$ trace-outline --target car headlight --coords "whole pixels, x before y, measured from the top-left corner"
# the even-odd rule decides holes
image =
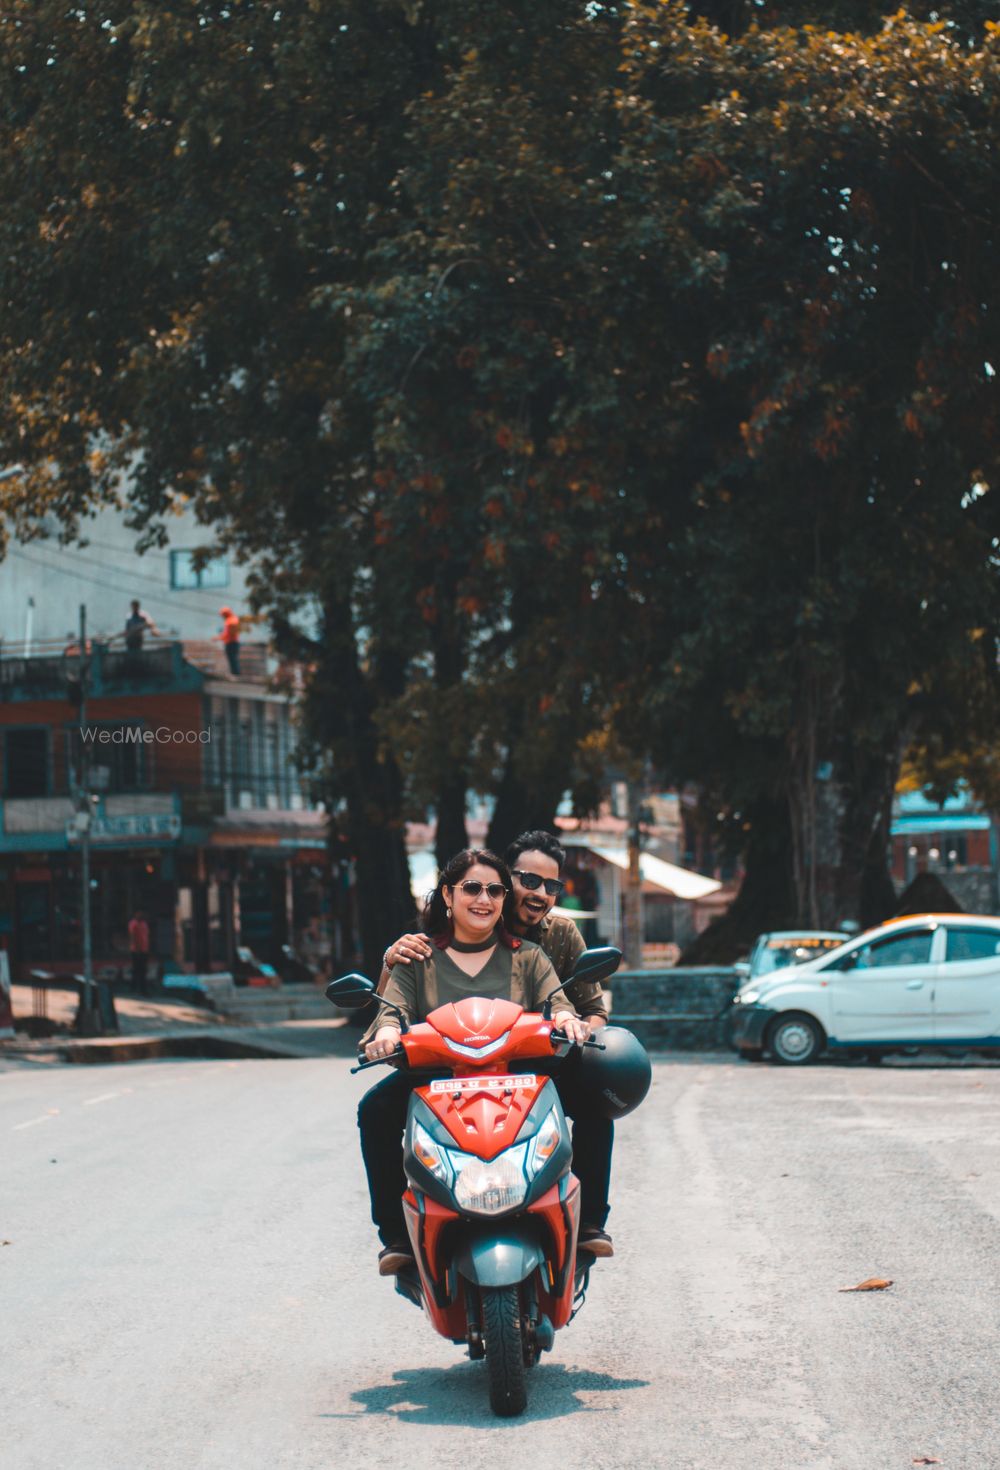
[[[749,990],[738,993],[736,1000],[742,1004],[752,1004],[758,1001],[760,993],[758,990]]]

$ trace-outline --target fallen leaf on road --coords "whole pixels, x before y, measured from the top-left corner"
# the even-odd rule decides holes
[[[5,1246],[9,1246],[13,1243],[9,1240],[5,1239],[0,1242],[0,1247]]]
[[[921,1456],[913,1459],[912,1463],[915,1465],[936,1465],[942,1463],[937,1457]]]
[[[870,1278],[854,1286],[846,1288],[839,1288],[840,1292],[875,1291],[884,1290],[892,1286],[893,1281],[889,1279],[877,1278]]]

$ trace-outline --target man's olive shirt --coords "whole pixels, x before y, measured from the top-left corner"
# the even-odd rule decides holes
[[[526,931],[525,937],[538,945],[545,952],[580,1017],[601,1017],[607,1020],[608,1014],[600,983],[582,979],[575,984],[567,983],[577,961],[587,946],[577,925],[572,919],[551,914]]]

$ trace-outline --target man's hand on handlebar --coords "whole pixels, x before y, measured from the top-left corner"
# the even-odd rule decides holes
[[[582,1044],[590,1038],[591,1030],[590,1022],[566,1011],[554,1013],[553,1020],[554,1028],[564,1033],[571,1042]]]
[[[371,1040],[365,1046],[364,1053],[367,1060],[372,1061],[382,1060],[391,1056],[399,1043],[401,1034],[399,1026],[388,1024],[379,1027]]]

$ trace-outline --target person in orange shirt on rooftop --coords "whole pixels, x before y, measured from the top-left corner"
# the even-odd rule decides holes
[[[239,641],[240,637],[240,619],[228,606],[223,606],[220,610],[220,616],[223,620],[223,630],[215,636],[215,640],[222,640],[230,671],[234,676],[238,676],[240,672]]]

